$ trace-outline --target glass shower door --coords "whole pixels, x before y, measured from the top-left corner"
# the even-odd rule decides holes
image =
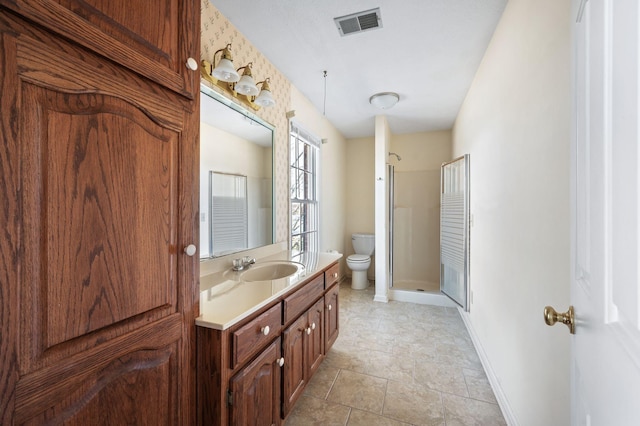
[[[467,311],[469,310],[469,176],[469,154],[444,164],[441,168],[441,209],[440,232],[440,287],[442,292]]]

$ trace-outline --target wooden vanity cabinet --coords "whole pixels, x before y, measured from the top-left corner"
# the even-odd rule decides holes
[[[283,368],[283,417],[287,416],[313,374],[319,367],[324,358],[324,299],[320,299],[283,332],[283,354],[285,361]]]
[[[325,322],[324,327],[325,325],[325,353],[329,350],[338,337],[339,327],[339,285],[334,284],[327,292],[324,297],[325,307],[324,305]]]
[[[280,338],[277,338],[251,362],[232,377],[229,386],[230,391],[228,395],[231,425],[251,425],[269,426],[281,424],[279,407],[281,396],[281,368],[279,364],[281,349]]]
[[[227,330],[219,330],[197,326],[197,372],[198,382],[197,399],[198,425],[280,425],[289,413],[310,379],[320,366],[328,349],[326,325],[327,318],[331,318],[331,345],[337,336],[338,303],[334,302],[329,314],[327,310],[327,300],[337,301],[337,273],[339,266],[336,262],[273,302]],[[270,332],[264,333],[267,326]]]

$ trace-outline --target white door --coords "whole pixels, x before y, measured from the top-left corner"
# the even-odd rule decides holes
[[[640,425],[640,350],[639,221],[639,101],[639,33],[640,9],[638,0],[572,0],[575,63],[574,93],[575,131],[572,147],[572,272],[571,295],[576,317],[576,333],[572,338],[572,425]]]

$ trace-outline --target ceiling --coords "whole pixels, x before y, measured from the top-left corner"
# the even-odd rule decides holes
[[[374,116],[386,115],[393,134],[399,134],[451,129],[466,94],[506,4],[507,0],[278,0],[261,1],[209,0],[322,114],[347,138],[365,137],[374,135]],[[333,18],[380,7],[381,27],[344,36],[340,35]],[[400,97],[400,102],[391,109],[381,110],[369,104],[369,98],[377,92],[397,92]]]

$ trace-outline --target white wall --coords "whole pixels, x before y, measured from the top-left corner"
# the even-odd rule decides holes
[[[521,425],[569,425],[569,333],[556,333],[544,324],[542,313],[545,304],[565,310],[569,303],[569,209],[570,73],[571,66],[569,0],[510,0],[454,125],[453,156],[470,153],[471,187],[471,212],[474,221],[471,230],[471,287],[473,298],[469,320],[489,361],[488,367],[496,376],[510,419]]]
[[[374,191],[375,141],[373,137],[349,139],[347,145],[346,158],[347,168],[346,172],[347,192],[346,227],[344,237],[345,257],[354,253],[351,238],[352,233],[375,233],[374,212]],[[375,279],[373,260],[372,265],[369,269],[369,279]],[[350,275],[348,268],[345,272]]]

